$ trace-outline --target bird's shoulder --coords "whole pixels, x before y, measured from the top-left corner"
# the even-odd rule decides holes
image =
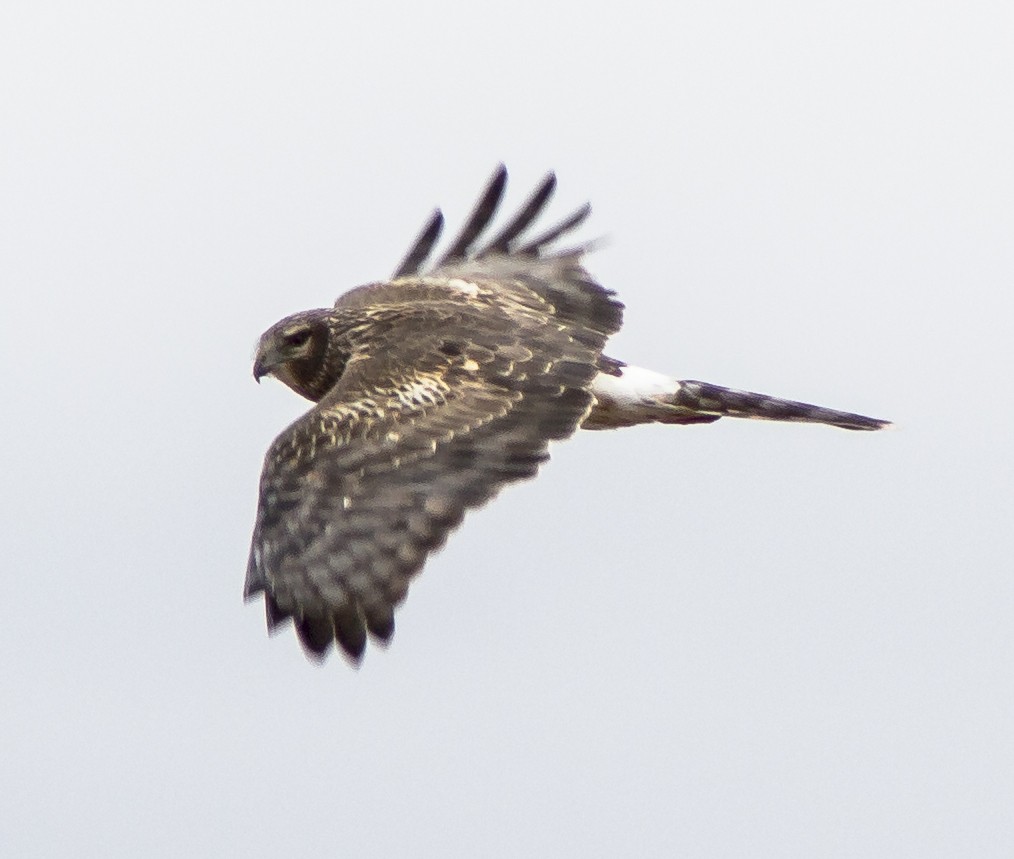
[[[543,258],[498,254],[446,264],[429,273],[408,275],[355,288],[338,297],[332,310],[342,318],[409,319],[441,313],[471,318],[478,322],[483,314],[490,320],[506,318],[522,324],[527,320],[557,318],[561,323],[590,330],[605,337],[619,329],[622,322],[623,305],[591,276],[582,263],[582,251]]]

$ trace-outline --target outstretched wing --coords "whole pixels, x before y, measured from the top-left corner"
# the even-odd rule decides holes
[[[317,406],[278,437],[267,454],[261,481],[260,502],[247,576],[246,596],[264,591],[270,627],[292,616],[306,651],[323,657],[335,639],[353,660],[362,656],[368,632],[385,641],[394,633],[393,611],[429,553],[440,546],[468,509],[486,502],[506,483],[533,476],[547,456],[547,442],[571,435],[591,406],[590,386],[606,338],[620,327],[622,307],[582,269],[579,253],[541,259],[535,252],[467,258],[467,250],[486,222],[433,274],[353,290],[336,303],[335,313],[360,327],[360,341],[340,381]]]

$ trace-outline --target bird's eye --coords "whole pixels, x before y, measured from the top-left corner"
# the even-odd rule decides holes
[[[291,346],[298,347],[307,343],[311,336],[311,331],[307,328],[301,328],[286,334],[285,339],[286,343]]]

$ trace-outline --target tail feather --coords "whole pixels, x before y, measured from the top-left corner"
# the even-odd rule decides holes
[[[732,417],[779,421],[819,423],[851,430],[878,430],[889,426],[891,422],[856,414],[692,380],[683,381],[608,359],[591,385],[596,402],[581,426],[588,429],[609,429],[646,423],[685,424],[712,422],[726,416]]]
[[[697,413],[764,420],[817,423],[853,430],[869,431],[882,429],[890,425],[889,421],[757,393],[742,391],[699,381],[681,381],[672,398],[673,404]]]

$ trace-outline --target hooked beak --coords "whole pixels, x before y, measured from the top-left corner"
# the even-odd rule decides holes
[[[258,352],[255,359],[253,367],[253,374],[255,381],[260,382],[261,378],[272,373],[277,366],[282,362],[281,356],[274,350],[269,348]]]

